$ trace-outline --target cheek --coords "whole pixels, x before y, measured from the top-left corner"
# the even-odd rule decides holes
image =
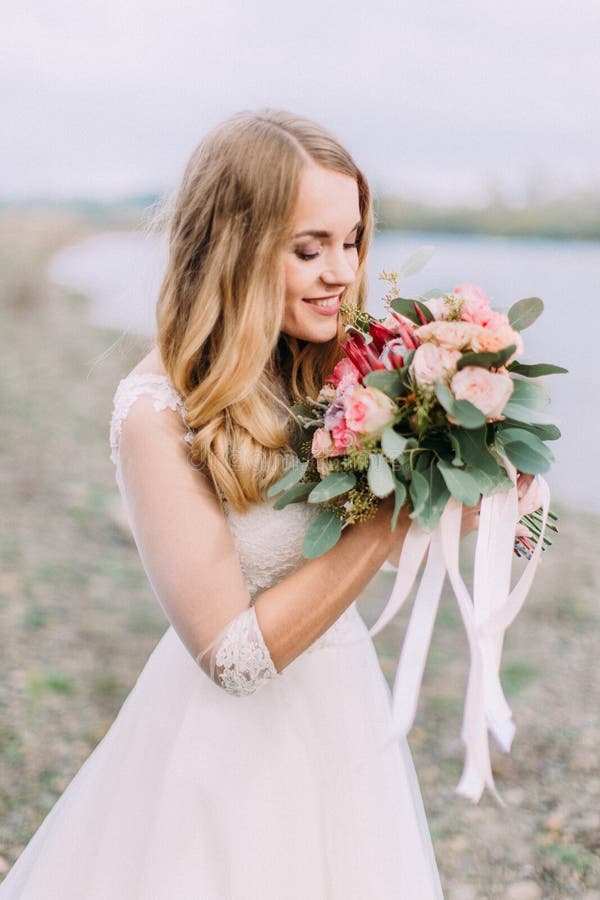
[[[310,274],[308,264],[303,265],[293,261],[286,262],[285,270],[286,298],[291,301],[305,296],[312,281]]]

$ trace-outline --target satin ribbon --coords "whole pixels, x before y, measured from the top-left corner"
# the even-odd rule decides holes
[[[405,603],[426,553],[427,558],[396,669],[392,695],[392,713],[394,728],[390,741],[407,736],[414,721],[420,688],[444,580],[447,574],[464,624],[470,651],[470,663],[461,736],[466,749],[463,773],[456,791],[477,803],[486,787],[502,803],[494,784],[488,738],[488,729],[502,750],[510,750],[515,730],[511,711],[501,685],[500,670],[504,633],[520,610],[531,586],[542,548],[550,501],[549,489],[544,479],[536,475],[542,503],[542,533],[532,555],[514,588],[510,589],[515,529],[519,517],[515,470],[506,459],[504,463],[513,483],[509,490],[483,498],[475,553],[472,598],[460,574],[459,555],[462,504],[451,496],[434,532],[430,535],[414,520],[404,542],[391,595],[379,618],[369,631],[374,637],[390,622]]]

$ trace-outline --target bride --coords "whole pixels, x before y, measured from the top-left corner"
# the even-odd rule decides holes
[[[0,900],[424,900],[443,896],[412,762],[406,742],[391,742],[390,696],[370,638],[353,601],[386,560],[397,562],[409,521],[404,513],[391,533],[388,500],[373,519],[346,529],[338,543],[320,558],[304,561],[300,544],[315,510],[302,503],[274,511],[265,490],[295,460],[289,407],[296,397],[316,393],[341,355],[342,304],[365,306],[365,264],[373,226],[369,185],[346,151],[321,126],[284,112],[236,115],[211,133],[191,157],[172,213],[169,263],[157,307],[157,345],[117,387],[111,428],[111,447],[119,485],[146,574],[170,623],[111,727],[37,831],[0,888]],[[475,512],[464,529],[476,527]]]

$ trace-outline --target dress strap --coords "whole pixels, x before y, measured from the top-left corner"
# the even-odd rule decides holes
[[[179,412],[187,428],[185,404],[182,397],[172,386],[167,375],[148,373],[132,373],[120,381],[113,399],[113,411],[110,426],[110,434],[111,460],[116,466],[119,458],[119,446],[123,424],[133,403],[142,395],[150,395],[154,400],[153,407],[158,412],[167,408]],[[190,444],[193,439],[193,432],[189,427],[184,439]]]

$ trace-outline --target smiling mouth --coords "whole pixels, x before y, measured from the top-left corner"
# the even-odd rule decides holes
[[[318,298],[303,298],[304,302],[324,307],[332,307],[337,305],[340,299],[340,295],[338,294],[336,295],[331,295],[326,297]]]

